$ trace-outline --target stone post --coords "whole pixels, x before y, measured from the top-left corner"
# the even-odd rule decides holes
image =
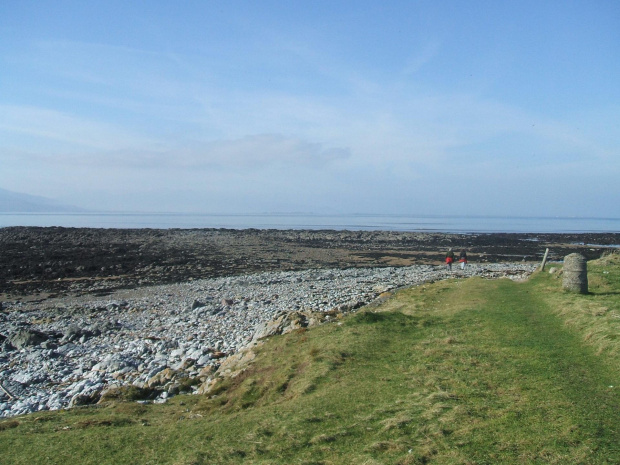
[[[587,265],[586,259],[582,254],[574,253],[564,257],[563,276],[563,288],[570,291],[578,292],[584,294],[588,294]]]

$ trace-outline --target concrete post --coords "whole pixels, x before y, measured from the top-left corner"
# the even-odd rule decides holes
[[[574,253],[564,257],[563,278],[563,288],[570,291],[578,292],[584,294],[588,294],[587,263],[586,259],[582,254]]]

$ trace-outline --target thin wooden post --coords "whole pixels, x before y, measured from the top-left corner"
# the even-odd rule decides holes
[[[540,270],[543,271],[546,263],[549,251],[549,248],[546,248],[546,249],[541,265]]]
[[[15,398],[8,390],[6,390],[4,386],[0,382],[0,387],[8,397],[12,400],[16,399]]]

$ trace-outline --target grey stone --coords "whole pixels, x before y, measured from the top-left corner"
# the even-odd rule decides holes
[[[206,354],[204,355],[203,355],[196,360],[196,365],[201,366],[206,366],[211,359],[211,358],[210,354]]]
[[[147,379],[149,379],[156,375],[160,372],[164,370],[166,368],[164,365],[153,368],[151,371],[149,371],[147,375]]]
[[[32,330],[27,330],[23,329],[18,331],[11,337],[10,342],[12,345],[18,349],[21,349],[25,347],[38,345],[48,339],[47,335],[41,332]]]
[[[101,397],[100,394],[101,390],[85,394],[80,393],[73,396],[69,402],[68,407],[69,408],[82,405],[89,405],[97,403]]]
[[[42,342],[40,345],[41,348],[51,350],[55,349],[59,346],[56,343],[48,339],[48,340]]]
[[[31,373],[25,372],[27,373],[19,373],[12,376],[12,380],[26,386],[46,380],[46,376],[41,373]]]
[[[185,353],[185,351],[183,348],[179,348],[170,352],[170,356],[174,358],[178,358],[182,357]]]
[[[190,310],[194,310],[198,308],[204,307],[207,305],[199,300],[194,300],[190,306]]]

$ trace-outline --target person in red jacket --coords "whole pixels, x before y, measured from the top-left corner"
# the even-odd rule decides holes
[[[464,270],[467,263],[467,255],[465,249],[462,249],[460,253],[460,257],[459,259],[460,265],[462,270]]]
[[[452,270],[452,264],[454,261],[454,253],[452,248],[450,248],[446,255],[446,263],[449,270]]]

